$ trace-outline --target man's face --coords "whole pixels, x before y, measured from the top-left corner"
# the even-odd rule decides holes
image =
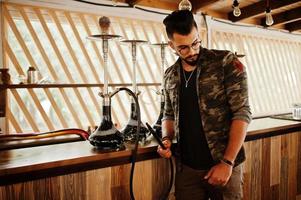
[[[183,61],[192,66],[195,66],[197,62],[198,57],[201,44],[197,30],[194,26],[192,30],[188,35],[183,35],[176,33],[173,34],[173,38],[169,43],[169,44],[176,52]]]

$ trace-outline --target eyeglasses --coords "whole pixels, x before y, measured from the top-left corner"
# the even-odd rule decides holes
[[[178,50],[181,55],[185,55],[189,53],[190,52],[190,48],[192,48],[194,50],[198,50],[200,48],[201,44],[202,41],[197,40],[197,41],[194,42],[190,45],[184,45],[178,48]]]

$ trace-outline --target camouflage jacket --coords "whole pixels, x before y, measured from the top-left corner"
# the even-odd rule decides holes
[[[200,55],[197,62],[197,94],[199,98],[198,102],[201,117],[201,121],[206,139],[212,156],[215,162],[218,162],[223,157],[229,138],[229,132],[232,120],[237,119],[243,120],[250,123],[251,119],[251,114],[248,99],[248,95],[246,71],[244,67],[234,54],[228,51],[201,49],[200,50]],[[175,132],[178,142],[180,142],[179,131],[179,101],[181,61],[179,58],[176,63],[167,69],[164,76],[164,87],[165,103],[162,121],[167,119],[174,120],[175,126]],[[235,164],[237,165],[245,160],[245,154],[243,146],[236,157]]]

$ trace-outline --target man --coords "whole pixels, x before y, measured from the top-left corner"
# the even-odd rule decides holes
[[[242,168],[241,164],[245,159],[245,154],[242,146],[246,135],[246,129],[251,120],[251,115],[248,100],[247,82],[245,68],[233,53],[228,51],[210,50],[201,47],[201,40],[199,36],[196,23],[191,12],[187,10],[181,10],[172,13],[163,20],[169,40],[169,45],[179,57],[175,64],[168,68],[165,73],[164,78],[165,107],[162,122],[162,140],[167,150],[158,147],[158,152],[162,157],[169,158],[172,154],[170,149],[173,138],[177,138],[177,147],[175,152],[176,166],[175,195],[177,200],[186,199],[192,200],[209,199],[242,199]]]

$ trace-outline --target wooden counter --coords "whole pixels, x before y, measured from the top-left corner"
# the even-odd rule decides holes
[[[0,152],[0,199],[38,199],[44,195],[48,195],[50,199],[128,199],[128,188],[131,150],[107,153],[99,153],[87,141],[77,142],[11,150]],[[266,118],[253,120],[249,127],[245,145],[247,153],[247,158],[244,168],[245,183],[244,188],[245,199],[294,199],[301,197],[301,146],[301,122]],[[156,152],[156,144],[152,143],[147,146],[139,149],[138,156],[139,161],[136,167],[134,183],[134,189],[137,199],[156,199],[164,190],[168,183],[168,164],[165,159],[159,158]]]

